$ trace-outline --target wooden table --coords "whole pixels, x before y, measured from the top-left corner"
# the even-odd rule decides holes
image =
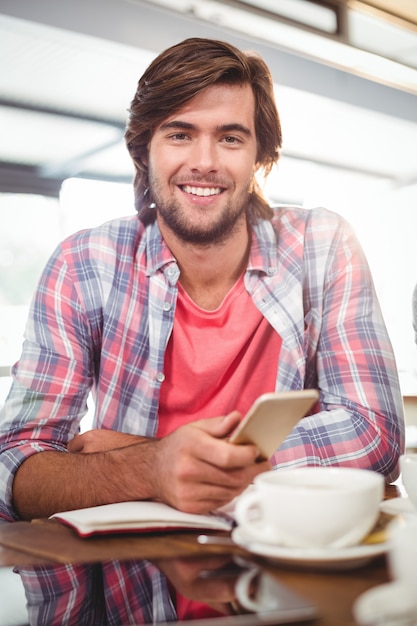
[[[169,533],[161,535],[136,535],[91,537],[87,539],[81,539],[69,528],[56,521],[50,520],[38,520],[31,522],[18,522],[11,524],[0,524],[0,566],[26,566],[57,563],[84,563],[101,562],[105,560],[148,559],[156,563],[173,558],[198,557],[204,564],[204,559],[232,553],[243,556],[249,556],[247,552],[236,546],[212,545],[199,545],[196,533]],[[352,607],[357,597],[367,589],[386,582],[390,579],[385,556],[383,555],[363,566],[353,570],[333,571],[308,570],[287,566],[280,566],[256,559],[262,567],[286,585],[312,602],[317,608],[319,616],[313,623],[317,626],[354,626],[355,622],[352,612]],[[386,491],[386,498],[398,496],[400,491],[394,486],[389,486]]]

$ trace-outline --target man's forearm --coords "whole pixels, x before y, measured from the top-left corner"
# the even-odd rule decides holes
[[[13,503],[17,513],[23,519],[31,519],[41,517],[47,517],[56,512],[122,501],[155,497],[152,486],[152,467],[151,460],[154,454],[151,448],[158,443],[151,441],[113,450],[87,454],[77,454],[49,451],[34,454],[23,463],[16,474],[13,486]]]
[[[22,519],[45,517],[60,511],[125,501],[152,499],[161,501],[189,513],[206,513],[223,506],[241,493],[253,480],[255,476],[271,467],[268,461],[258,462],[259,452],[255,445],[237,445],[230,443],[228,437],[239,422],[240,414],[235,411],[227,415],[200,420],[182,426],[160,439],[146,439],[109,432],[98,431],[76,437],[68,446],[69,452],[48,451],[37,453],[27,459],[17,471],[13,488],[13,503],[16,511]]]

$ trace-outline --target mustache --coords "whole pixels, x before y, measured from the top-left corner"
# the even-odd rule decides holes
[[[225,180],[225,179],[214,174],[209,174],[205,176],[197,175],[196,174],[185,177],[173,177],[170,182],[177,185],[197,183],[201,183],[208,184],[214,186],[221,186],[226,187],[230,185],[230,181]]]

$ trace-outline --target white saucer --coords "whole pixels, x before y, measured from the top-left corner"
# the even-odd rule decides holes
[[[399,497],[382,501],[379,507],[379,510],[390,515],[409,514],[417,514],[417,508],[413,505],[408,497]]]
[[[236,544],[252,553],[266,558],[278,564],[286,564],[306,568],[340,570],[353,569],[364,565],[378,556],[386,553],[389,545],[385,542],[376,544],[360,545],[344,548],[293,548],[272,544],[263,543],[259,541],[254,541],[252,537],[245,533],[241,527],[236,527],[232,532],[232,539]]]
[[[417,606],[415,598],[411,598],[409,594],[400,582],[390,582],[373,588],[360,595],[353,606],[353,612],[356,622],[362,626],[371,626],[377,624],[383,624],[387,626],[397,626],[413,624],[417,624]]]

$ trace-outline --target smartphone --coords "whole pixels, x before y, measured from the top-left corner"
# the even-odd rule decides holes
[[[276,392],[263,394],[257,399],[230,437],[230,442],[238,444],[255,444],[259,450],[262,458],[270,458],[300,419],[304,417],[310,409],[319,399],[319,392],[314,389],[305,389],[303,390],[294,390],[283,392]]]

